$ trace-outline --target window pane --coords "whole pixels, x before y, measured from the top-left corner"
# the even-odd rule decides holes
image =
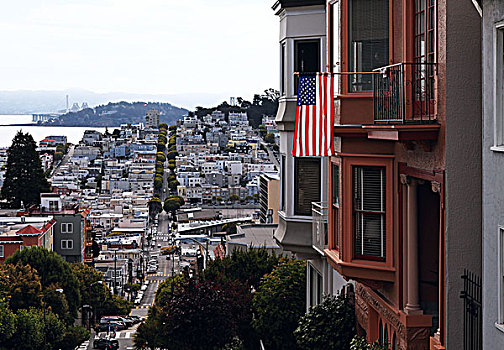
[[[385,212],[386,204],[385,200],[386,196],[385,168],[381,167],[355,167],[353,171],[354,175],[354,215],[355,255],[380,258],[385,258],[386,252],[386,219]]]
[[[332,166],[332,204],[339,207],[339,166],[334,164]]]
[[[311,203],[320,201],[321,186],[320,183],[321,179],[320,166],[320,160],[315,158],[294,158],[295,164],[294,182],[295,186],[294,211],[295,215],[302,215],[311,216]]]
[[[320,44],[319,40],[310,40],[308,41],[296,41],[294,47],[294,72],[320,72]],[[294,94],[297,95],[298,88],[298,84],[299,80],[296,74],[294,81]]]
[[[349,55],[349,71],[360,72],[369,72],[376,68],[388,65],[389,37],[389,0],[349,0]],[[349,88],[350,92],[372,91],[372,75],[361,75],[349,76]]]

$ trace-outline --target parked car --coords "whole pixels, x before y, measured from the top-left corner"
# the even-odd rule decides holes
[[[93,343],[93,349],[115,349],[113,350],[119,349],[119,344],[118,340],[114,339],[111,339],[102,338],[95,340]]]
[[[95,327],[95,331],[98,332],[106,332],[118,330],[122,330],[126,329],[126,325],[122,322],[118,321],[109,321],[105,322],[101,322]]]

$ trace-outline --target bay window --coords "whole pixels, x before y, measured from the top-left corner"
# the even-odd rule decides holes
[[[333,224],[333,228],[334,240],[333,240],[335,248],[338,248],[340,243],[339,230],[339,205],[340,207],[339,200],[339,164],[332,164],[332,181],[331,179],[332,187],[332,206]]]
[[[389,59],[389,0],[348,0],[348,60],[349,64],[347,68],[349,72],[370,72],[374,69],[388,65]],[[348,80],[349,92],[372,92],[372,74],[356,74],[349,76]]]
[[[312,202],[319,202],[321,197],[321,163],[319,158],[301,158],[295,157],[294,162],[294,214],[297,215],[311,216],[312,212]]]

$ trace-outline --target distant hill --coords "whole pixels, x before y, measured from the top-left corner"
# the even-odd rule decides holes
[[[66,109],[66,100],[65,96],[69,94],[69,107],[76,103],[80,106],[85,102],[91,107],[114,102],[156,101],[192,109],[199,105],[213,105],[227,98],[227,94],[207,93],[189,93],[167,94],[150,94],[118,92],[96,93],[88,90],[80,89],[68,89],[64,90],[28,90],[0,91],[0,114],[21,114],[44,113],[54,113]]]
[[[237,105],[233,106],[229,105],[227,102],[223,102],[215,107],[204,107],[198,106],[196,109],[195,114],[200,118],[217,110],[224,112],[227,119],[230,112],[247,112],[247,116],[250,124],[253,128],[258,128],[262,121],[262,117],[265,115],[272,116],[276,115],[279,104],[279,92],[273,89],[266,89],[263,94],[255,94],[252,102],[245,100],[240,97],[237,98]]]
[[[169,124],[173,124],[178,119],[188,114],[188,110],[176,107],[168,103],[144,102],[136,102],[132,103],[124,102],[110,103],[106,105],[101,105],[94,108],[87,108],[77,112],[71,112],[64,115],[48,124],[54,126],[80,126],[109,127],[119,126],[126,123],[136,123],[145,121],[145,114],[148,109],[157,109],[160,113],[160,121]]]

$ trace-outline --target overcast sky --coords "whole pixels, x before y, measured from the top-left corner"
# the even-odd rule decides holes
[[[278,19],[270,8],[274,1],[261,0],[27,0],[2,0],[0,7],[0,25],[2,52],[0,59],[0,90],[13,90],[24,89],[61,90],[69,88],[81,88],[99,92],[117,91],[156,94],[189,93],[218,93],[224,96],[240,96],[251,98],[252,94],[270,87],[278,88]]]

